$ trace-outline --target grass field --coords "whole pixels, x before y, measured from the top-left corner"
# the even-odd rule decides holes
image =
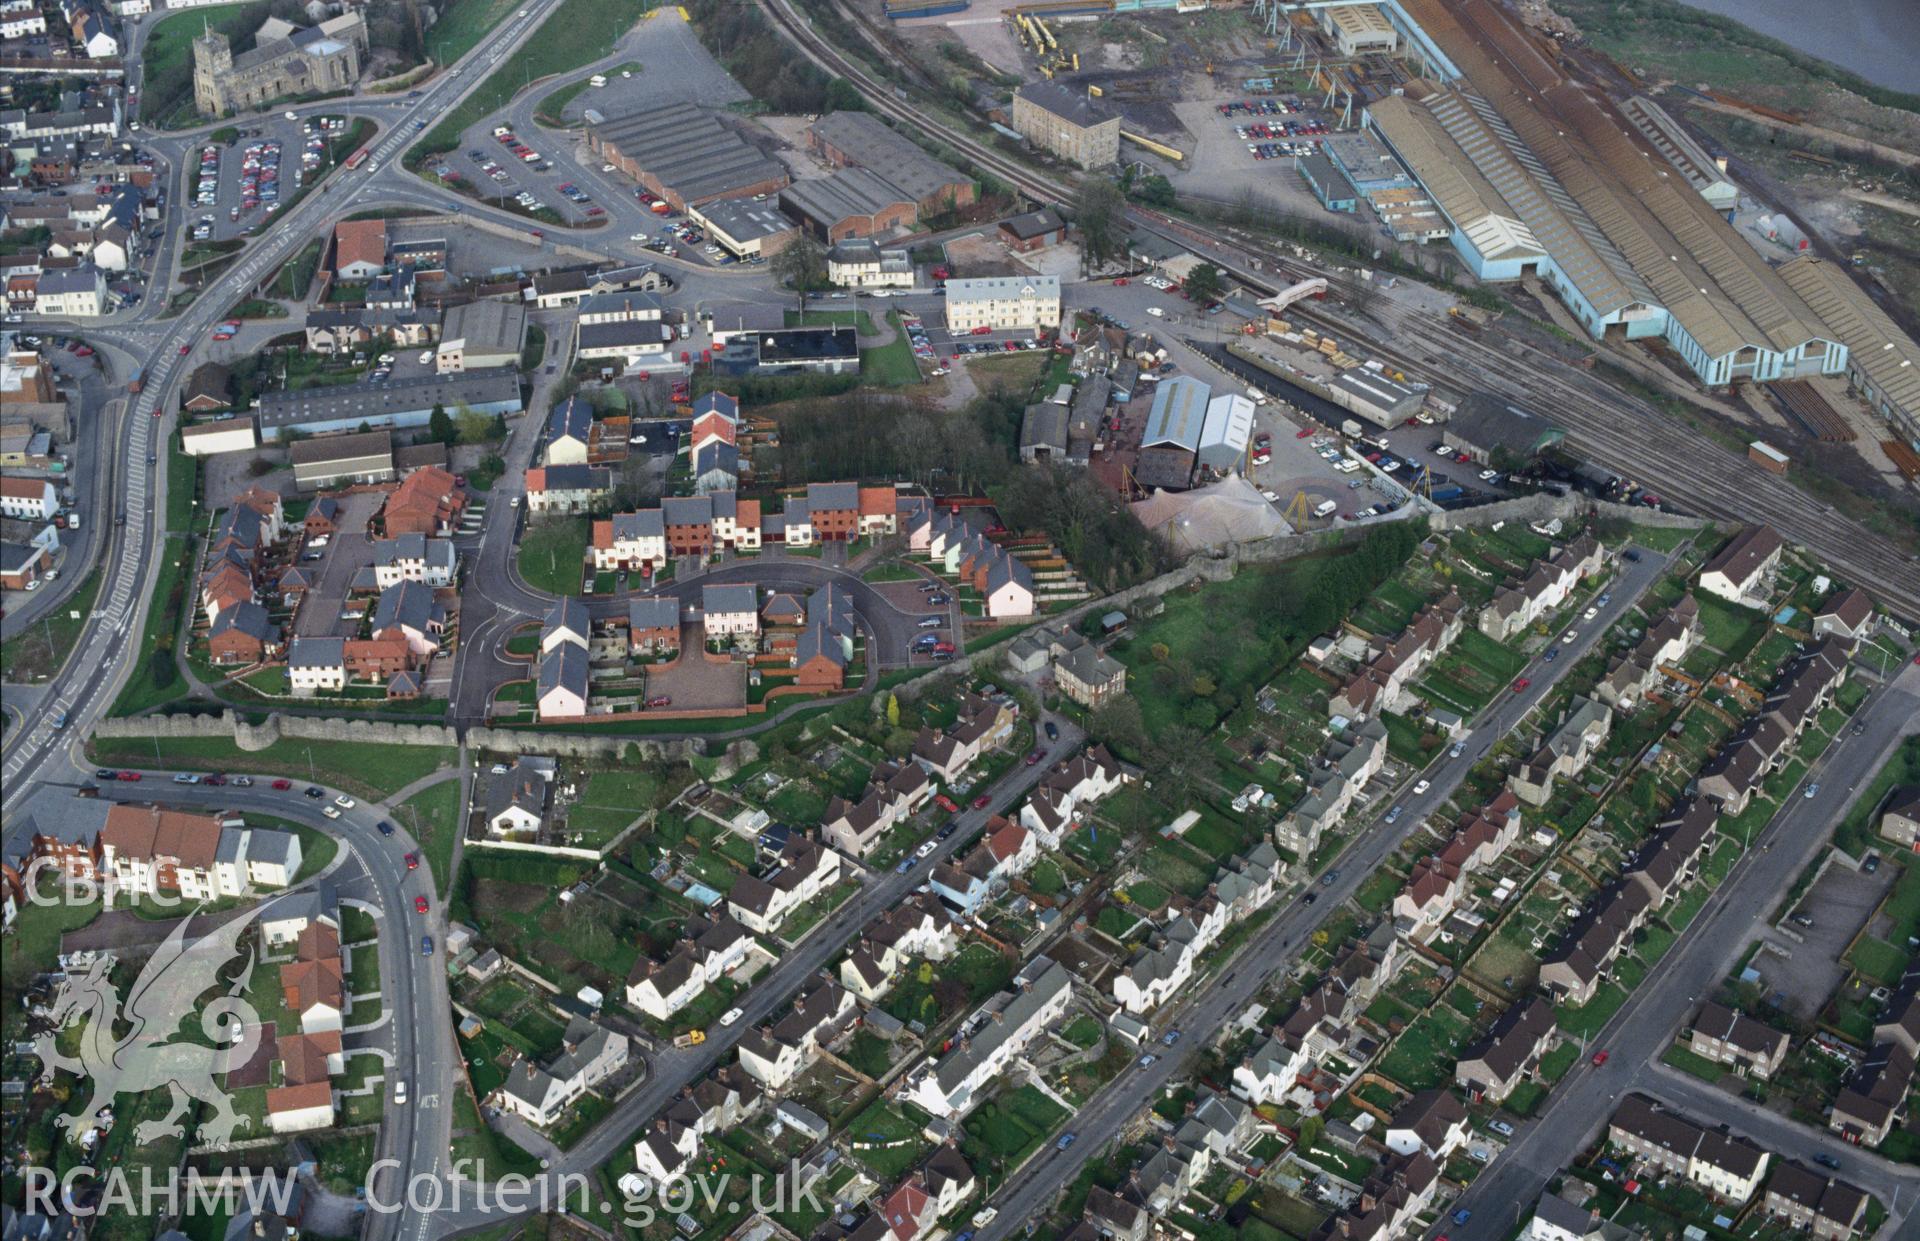
[[[594,772],[588,779],[579,799],[568,811],[567,826],[569,831],[583,833],[585,847],[601,848],[637,817],[652,808],[659,784],[651,774],[642,771]]]
[[[861,375],[867,383],[890,387],[896,387],[920,383],[923,379],[918,364],[897,312],[889,311],[885,317],[896,333],[894,339],[886,345],[869,349],[862,349],[860,355]]]
[[[450,6],[443,6],[439,18],[426,34],[427,50],[432,60],[439,65],[451,65],[459,60],[520,5],[521,0],[457,0]]]
[[[590,519],[583,517],[546,520],[528,527],[520,544],[518,562],[521,574],[531,588],[557,594],[577,594],[580,590],[586,553],[591,535]]]
[[[155,739],[135,738],[96,738],[92,744],[93,757],[104,765],[172,767],[184,770],[279,775],[300,779],[311,776],[361,797],[378,800],[422,777],[454,764],[457,752],[450,747],[380,745],[360,742],[281,740],[258,752],[243,752],[230,740],[219,738],[163,738]]]
[[[193,117],[191,41],[202,33],[203,22],[215,32],[227,35],[238,49],[268,14],[268,3],[237,4],[203,7],[157,20],[143,45],[141,58],[143,95],[139,115],[150,124],[167,125],[188,121]]]
[[[454,779],[424,789],[396,808],[394,815],[419,844],[422,857],[433,875],[433,887],[444,896],[449,889],[454,848],[459,834],[460,780]]]
[[[416,168],[431,155],[458,149],[462,131],[509,103],[529,82],[565,74],[606,55],[612,44],[651,8],[651,0],[564,0],[514,56],[500,67],[407,153],[407,167]]]
[[[16,683],[38,680],[51,675],[63,665],[93,607],[100,586],[101,572],[97,567],[81,584],[67,603],[59,607],[41,623],[20,633],[0,646],[0,680]]]

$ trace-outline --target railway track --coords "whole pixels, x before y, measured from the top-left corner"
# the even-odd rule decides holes
[[[1503,341],[1500,347],[1410,315],[1394,325],[1395,345],[1333,313],[1302,304],[1289,309],[1290,316],[1314,322],[1369,354],[1418,375],[1453,369],[1471,374],[1477,387],[1542,410],[1563,426],[1577,451],[1702,517],[1767,522],[1874,595],[1881,604],[1911,620],[1920,620],[1920,559],[1754,464],[1702,445],[1699,436],[1656,408],[1522,341]],[[875,111],[951,146],[981,168],[1040,202],[1070,204],[1075,188],[1008,158],[986,144],[950,128],[820,38],[789,0],[758,0],[763,12],[815,65],[854,84]],[[1130,222],[1184,245],[1197,245],[1234,280],[1259,295],[1270,295],[1298,279],[1329,276],[1329,272],[1277,254],[1250,255],[1243,243],[1214,230],[1136,208],[1128,211]],[[1460,391],[1460,384],[1438,381],[1441,386]]]

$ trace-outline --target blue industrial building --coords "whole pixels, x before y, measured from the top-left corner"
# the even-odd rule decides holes
[[[1314,153],[1297,159],[1297,169],[1316,199],[1328,211],[1351,213],[1357,210],[1358,196],[1351,182],[1341,170],[1324,154]]]

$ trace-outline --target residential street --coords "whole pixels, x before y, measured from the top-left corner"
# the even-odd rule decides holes
[[[1612,599],[1595,620],[1584,625],[1572,649],[1555,661],[1536,660],[1524,674],[1533,682],[1526,691],[1501,697],[1475,724],[1461,759],[1439,758],[1427,777],[1433,782],[1427,793],[1382,803],[1376,808],[1383,814],[1391,803],[1406,808],[1394,826],[1377,817],[1336,862],[1340,877],[1330,885],[1314,887],[1316,902],[1300,901],[1281,911],[1203,986],[1188,985],[1184,1001],[1156,1014],[1152,1024],[1157,1032],[1177,1027],[1195,1034],[1170,1048],[1158,1047],[1161,1057],[1153,1066],[1129,1068],[1099,1092],[1073,1119],[1076,1142],[1064,1153],[1051,1144],[1042,1148],[991,1200],[1001,1214],[979,1233],[978,1241],[999,1241],[1042,1215],[1069,1181],[1137,1116],[1168,1083],[1185,1075],[1188,1061],[1209,1037],[1243,1012],[1270,977],[1287,969],[1297,950],[1425,820],[1448,801],[1474,763],[1523,718],[1666,570],[1667,557],[1644,551],[1638,563],[1623,563],[1624,572],[1608,587]]]
[[[1538,1118],[1518,1126],[1515,1138],[1459,1201],[1475,1215],[1466,1227],[1443,1230],[1463,1241],[1497,1241],[1508,1236],[1517,1212],[1530,1208],[1544,1184],[1592,1141],[1623,1094],[1636,1090],[1661,1097],[1707,1125],[1726,1124],[1779,1155],[1808,1161],[1822,1151],[1840,1160],[1842,1177],[1871,1191],[1894,1211],[1901,1236],[1913,1235],[1914,1221],[1898,1219],[1920,1190],[1920,1168],[1892,1163],[1829,1134],[1794,1124],[1658,1064],[1660,1055],[1758,934],[1798,875],[1827,844],[1833,826],[1900,738],[1920,732],[1920,667],[1906,665],[1854,717],[1864,726],[1859,737],[1849,731],[1833,743],[1808,775],[1836,794],[1808,800],[1794,793],[1677,941],[1589,1047],[1609,1051],[1608,1063],[1597,1069],[1584,1059],[1550,1092]]]

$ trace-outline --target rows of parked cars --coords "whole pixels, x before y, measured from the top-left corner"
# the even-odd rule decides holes
[[[1222,116],[1230,117],[1239,114],[1254,116],[1261,115],[1275,116],[1303,113],[1308,109],[1299,99],[1277,96],[1230,102],[1217,105],[1217,109]]]
[[[280,169],[282,145],[278,140],[265,139],[248,144],[242,154],[240,187],[241,200],[238,207],[230,210],[229,219],[237,221],[241,210],[250,210],[265,203],[270,213],[278,209]]]

